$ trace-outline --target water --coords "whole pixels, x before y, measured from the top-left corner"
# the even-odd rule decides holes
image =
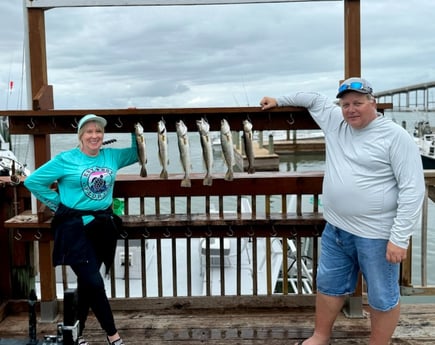
[[[315,153],[293,154],[282,156],[279,167],[279,171],[318,171],[324,169],[324,152]],[[146,133],[146,143],[148,160],[147,165],[147,170],[149,174],[159,174],[161,170],[161,166],[158,157],[157,134],[153,133]],[[189,135],[191,150],[192,172],[205,173],[205,168],[202,161],[202,154],[199,133],[191,131]],[[77,145],[77,134],[54,134],[51,138],[51,151],[53,156],[63,151],[68,150]],[[168,135],[169,158],[168,173],[179,173],[183,172],[179,156],[177,137],[176,132],[170,132]],[[29,162],[32,154],[28,145],[28,137],[24,135],[13,135],[12,140],[15,155],[20,162]],[[115,143],[106,145],[112,147],[125,147],[130,145],[130,134],[120,133],[105,133],[105,140],[116,139]],[[221,152],[214,151],[213,173],[224,173],[227,169]],[[120,170],[120,173],[139,173],[140,169],[139,165],[134,164]],[[220,132],[211,132],[212,137],[218,136]]]
[[[324,153],[298,153],[280,157],[279,170],[283,172],[288,171],[324,171]],[[431,258],[435,257],[435,204],[429,200],[428,239],[427,249],[428,257],[427,269],[428,277],[428,285],[435,284],[435,263]],[[399,112],[388,112],[384,115],[400,124],[405,120],[407,130],[412,133],[415,123],[420,120],[426,120],[435,126],[435,113]],[[148,160],[147,169],[149,174],[160,174],[161,168],[158,158],[157,133],[146,133],[146,140]],[[421,244],[420,223],[416,227],[412,243],[413,259],[412,275],[414,284],[419,286],[421,278]],[[191,147],[192,167],[193,172],[205,172],[205,168],[202,162],[202,155],[199,134],[195,131],[191,131],[189,135]],[[169,173],[182,173],[182,168],[179,157],[177,138],[176,133],[168,133],[169,155],[169,164],[168,169]],[[77,136],[73,134],[52,135],[51,144],[52,156],[62,151],[67,150],[77,145]],[[32,154],[29,149],[27,136],[13,136],[12,140],[16,155],[19,161],[26,162]],[[117,139],[116,143],[109,145],[113,147],[124,147],[130,144],[130,134],[106,133],[105,139]],[[215,153],[213,171],[217,173],[223,173],[227,170],[221,153]],[[121,169],[120,173],[139,174],[140,166],[135,164]],[[218,135],[217,131],[211,135]]]

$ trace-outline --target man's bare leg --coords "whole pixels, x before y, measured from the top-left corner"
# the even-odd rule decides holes
[[[371,335],[369,345],[389,345],[391,338],[398,323],[400,315],[400,305],[397,305],[396,307],[388,311],[384,312],[376,310],[370,308],[371,328]]]
[[[322,294],[318,292],[316,296],[315,328],[312,336],[303,342],[303,345],[329,345],[329,341],[331,336],[334,323],[344,304],[345,300],[345,296],[330,296]],[[298,343],[294,344],[297,345]]]

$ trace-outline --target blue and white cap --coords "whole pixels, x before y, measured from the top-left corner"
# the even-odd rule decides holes
[[[336,98],[341,98],[346,92],[355,91],[353,92],[358,92],[364,94],[373,94],[373,89],[370,83],[366,80],[362,78],[357,77],[354,77],[347,79],[340,84]]]
[[[100,117],[94,114],[88,114],[83,117],[80,120],[77,127],[78,133],[83,126],[83,125],[90,121],[94,121],[100,123],[100,125],[104,128],[107,124],[107,120],[102,117]]]

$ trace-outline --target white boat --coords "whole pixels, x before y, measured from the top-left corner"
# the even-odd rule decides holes
[[[420,121],[416,123],[414,130],[414,139],[419,148],[424,170],[425,169],[435,169],[435,133],[433,133],[432,129],[428,121]]]
[[[8,135],[7,126],[7,119],[0,119],[0,176],[13,176],[11,175],[20,176],[29,176],[30,172],[26,165],[18,161],[16,156],[10,148],[10,144],[7,139]]]

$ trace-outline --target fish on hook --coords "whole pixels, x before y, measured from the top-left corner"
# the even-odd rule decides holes
[[[146,150],[146,144],[145,139],[144,130],[141,124],[140,123],[136,123],[134,127],[135,127],[135,135],[136,139],[137,147],[138,160],[141,167],[140,174],[141,177],[146,177],[147,175],[146,165],[147,161]]]
[[[184,171],[184,177],[181,182],[181,187],[191,187],[191,181],[190,176],[192,169],[191,163],[190,148],[190,144],[188,135],[188,131],[187,127],[181,119],[180,121],[176,122],[176,127],[180,157],[181,164]]]
[[[243,140],[244,144],[245,152],[248,162],[248,166],[247,170],[248,174],[252,174],[255,173],[255,169],[254,165],[255,159],[253,144],[253,133],[252,129],[253,127],[252,123],[248,120],[244,120],[243,123]]]
[[[196,121],[198,129],[200,136],[200,140],[202,149],[203,159],[206,171],[206,174],[203,181],[203,185],[212,186],[212,173],[213,159],[212,144],[210,134],[210,126],[208,122],[203,118]]]
[[[162,167],[161,173],[160,174],[160,178],[164,179],[168,179],[168,170],[167,170],[169,162],[168,153],[168,139],[167,132],[164,120],[159,120],[157,126],[157,132],[158,150],[158,154],[160,163]]]
[[[220,140],[223,154],[225,162],[227,166],[227,171],[224,177],[225,181],[232,181],[234,178],[234,171],[233,166],[235,165],[234,148],[231,130],[227,120],[223,118],[221,121]]]

